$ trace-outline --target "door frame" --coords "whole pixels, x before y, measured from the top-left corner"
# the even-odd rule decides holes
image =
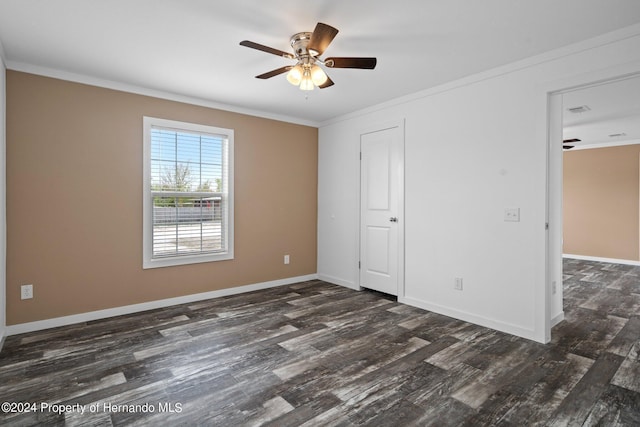
[[[358,155],[361,156],[362,148],[362,135],[364,135],[398,127],[400,146],[398,173],[398,229],[398,282],[397,297],[399,302],[405,295],[405,118],[399,118],[378,123],[363,127],[358,133]],[[358,238],[357,243],[358,261],[355,267],[357,271],[357,282],[356,286],[358,290],[364,289],[360,286],[361,280],[361,268],[360,270],[362,236],[361,237],[362,217],[361,213],[362,207],[362,163],[359,159],[359,181],[357,231]]]
[[[538,318],[538,327],[543,335],[544,342],[549,342],[551,338],[551,329],[564,319],[564,310],[552,318],[551,308],[558,303],[562,309],[564,298],[562,291],[562,267],[563,211],[562,188],[563,184],[562,169],[562,136],[555,131],[558,121],[562,124],[563,106],[561,100],[563,94],[574,91],[627,79],[640,77],[640,60],[621,65],[607,68],[592,72],[571,76],[564,79],[546,83],[540,88],[546,94],[547,102],[547,110],[546,123],[547,127],[546,144],[546,161],[545,218],[548,228],[545,232],[545,284],[536,290],[536,305],[544,310],[543,319]],[[553,292],[554,280],[559,290]],[[554,301],[554,297],[559,294],[560,301]]]

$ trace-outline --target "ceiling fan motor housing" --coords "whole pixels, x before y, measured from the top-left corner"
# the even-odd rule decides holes
[[[298,60],[306,63],[312,55],[310,53],[307,48],[312,35],[312,32],[301,32],[293,35],[290,40],[290,43]]]

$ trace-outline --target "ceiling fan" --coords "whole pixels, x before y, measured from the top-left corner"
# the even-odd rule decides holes
[[[302,32],[294,34],[289,40],[294,54],[246,40],[242,41],[240,45],[283,57],[289,59],[296,60],[296,64],[283,67],[255,76],[260,79],[267,79],[287,72],[287,81],[303,90],[313,90],[316,85],[321,89],[331,87],[334,83],[318,64],[331,68],[343,68],[374,69],[378,60],[374,57],[330,57],[323,60],[321,56],[338,33],[338,29],[323,23],[317,23],[313,32]]]
[[[564,150],[568,150],[573,148],[575,147],[575,143],[580,142],[581,142],[581,140],[577,138],[572,138],[574,139],[567,139],[563,140],[563,148]]]

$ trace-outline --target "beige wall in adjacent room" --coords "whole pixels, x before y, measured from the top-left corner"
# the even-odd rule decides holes
[[[564,253],[569,254],[628,260],[639,260],[639,178],[640,144],[623,146],[564,152],[564,200],[563,204],[564,216],[563,223]]]
[[[315,128],[64,81],[7,70],[7,290],[7,324],[11,325],[121,306],[316,273],[316,246],[318,134]],[[235,129],[235,260],[142,270],[142,221],[143,115]],[[34,299],[21,301],[19,287],[26,283],[34,284]],[[283,265],[283,254],[291,254],[291,264]]]

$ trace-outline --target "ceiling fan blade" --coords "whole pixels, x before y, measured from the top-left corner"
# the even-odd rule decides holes
[[[374,69],[377,64],[377,59],[374,57],[335,57],[331,58],[324,59],[324,63],[327,67],[334,68],[347,68],[370,69]]]
[[[240,41],[240,45],[258,50],[269,53],[279,56],[291,59],[294,59],[295,57],[293,54],[276,49],[253,42],[245,40],[241,42]]]
[[[266,79],[279,75],[288,71],[294,67],[292,66],[285,66],[262,74],[255,77],[261,79]]]
[[[563,145],[563,149],[567,150],[571,149],[575,147],[574,145]]]
[[[327,81],[318,87],[321,89],[323,89],[331,86],[335,84],[334,83],[327,75]]]
[[[323,23],[318,22],[312,34],[307,47],[307,50],[312,51],[311,53],[315,56],[320,56],[326,49],[335,37],[339,30],[333,27]]]

